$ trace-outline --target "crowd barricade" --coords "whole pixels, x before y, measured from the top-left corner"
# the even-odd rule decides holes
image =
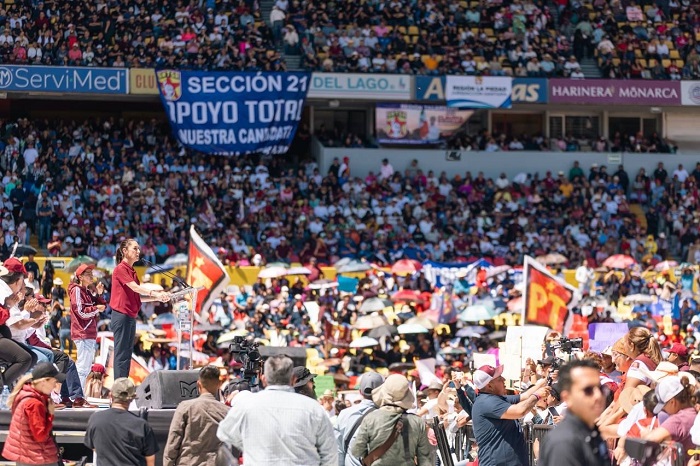
[[[523,423],[523,432],[528,448],[528,453],[531,465],[535,465],[537,461],[534,449],[535,441],[539,441],[540,448],[543,440],[554,427],[550,425],[536,425],[529,423]],[[682,466],[686,465],[683,444],[676,442],[664,442],[661,450],[657,456],[657,462],[654,464],[662,464],[665,466]],[[466,458],[460,456],[460,452],[469,452],[475,441],[472,422],[459,429],[456,438],[454,446],[456,459],[460,461]],[[438,446],[440,449],[440,437],[438,437]],[[435,425],[439,424],[435,417]],[[444,443],[449,446],[445,438]],[[436,437],[438,431],[436,426]],[[444,427],[442,431],[444,436]],[[444,456],[441,449],[441,455]],[[458,443],[457,439],[461,439]]]
[[[441,460],[441,466],[454,466],[454,462],[452,450],[448,440],[444,425],[436,415],[433,420],[433,429],[436,437]]]

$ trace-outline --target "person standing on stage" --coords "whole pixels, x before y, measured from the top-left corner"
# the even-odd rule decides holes
[[[140,247],[135,239],[127,239],[121,242],[116,253],[116,260],[117,264],[112,275],[112,281],[110,305],[112,309],[111,320],[111,327],[114,334],[114,379],[128,377],[134,343],[136,326],[136,319],[142,303],[155,300],[166,302],[170,299],[170,294],[163,291],[155,291],[142,287],[133,266],[140,259]],[[141,296],[146,297],[142,301]]]
[[[95,293],[89,289],[93,284],[94,280],[93,273],[94,265],[88,264],[81,264],[76,271],[74,282],[70,283],[68,289],[70,301],[71,325],[71,338],[75,343],[77,351],[77,369],[81,386],[85,390],[86,379],[92,365],[97,347],[97,323],[100,313],[105,310],[106,302],[102,297],[104,290],[104,285],[99,281],[95,287]]]

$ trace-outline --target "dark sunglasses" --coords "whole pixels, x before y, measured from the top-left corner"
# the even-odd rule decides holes
[[[586,387],[582,389],[583,393],[588,397],[593,396],[594,392],[597,390],[601,391],[602,394],[604,392],[603,391],[602,387],[598,384],[594,385],[591,385]]]

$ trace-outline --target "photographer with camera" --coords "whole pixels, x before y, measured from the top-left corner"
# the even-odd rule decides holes
[[[230,411],[218,427],[217,436],[221,441],[242,451],[247,465],[305,465],[338,466],[338,449],[330,420],[319,403],[294,392],[293,360],[285,355],[277,355],[266,359],[261,382],[266,388],[259,392],[233,398]]]

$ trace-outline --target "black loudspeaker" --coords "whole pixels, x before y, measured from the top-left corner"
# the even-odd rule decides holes
[[[260,346],[259,351],[262,357],[266,359],[271,356],[280,355],[285,355],[289,357],[293,360],[295,366],[306,366],[306,358],[307,356],[305,348],[291,347],[282,347]]]
[[[177,371],[169,370],[158,370],[148,375],[144,381],[137,388],[137,394],[136,403],[139,408],[158,409],[174,409],[182,401],[192,399],[199,396],[197,385],[199,370],[181,370]]]

